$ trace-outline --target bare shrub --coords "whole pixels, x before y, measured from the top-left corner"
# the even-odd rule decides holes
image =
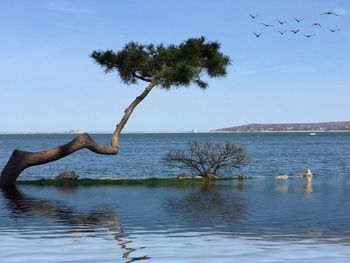
[[[186,149],[182,149],[170,150],[163,158],[163,163],[168,166],[182,169],[188,171],[189,173],[201,176],[205,178],[217,178],[220,174],[233,172],[233,170],[241,168],[248,163],[248,159],[246,155],[246,151],[244,147],[237,146],[231,142],[220,143],[192,141],[188,143]]]

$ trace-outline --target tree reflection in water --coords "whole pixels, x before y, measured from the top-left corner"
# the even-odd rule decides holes
[[[185,218],[187,222],[194,226],[211,227],[230,225],[246,217],[248,206],[244,199],[240,197],[231,194],[227,195],[220,192],[216,184],[212,183],[208,183],[202,187],[197,191],[175,200],[168,200],[163,203],[163,205],[167,212],[171,214],[180,214]]]
[[[83,237],[95,237],[94,233],[101,231],[96,227],[105,227],[112,232],[117,243],[125,251],[122,257],[128,261],[125,262],[131,262],[144,259],[149,259],[149,256],[134,257],[130,257],[131,253],[138,249],[130,247],[131,241],[124,240],[127,238],[127,234],[123,232],[120,222],[114,210],[108,209],[86,213],[86,214],[77,212],[74,208],[58,202],[29,197],[21,191],[15,186],[1,186],[0,189],[5,200],[7,200],[6,205],[9,209],[12,219],[24,218],[27,220],[33,220],[34,215],[53,219],[59,224],[63,224],[69,226],[69,234],[88,233],[90,234]],[[74,189],[68,189],[67,188],[61,189],[70,194],[74,194],[75,193]]]

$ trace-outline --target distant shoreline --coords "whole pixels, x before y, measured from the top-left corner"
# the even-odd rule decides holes
[[[333,122],[328,122],[306,123],[291,123],[269,124],[250,124],[231,127],[225,128],[216,129],[213,131],[220,132],[339,132],[350,131],[350,121],[337,121]]]
[[[338,133],[336,132],[343,133],[350,133],[350,130],[322,130],[318,131],[314,130],[297,130],[293,131],[212,131],[208,133],[317,133]]]

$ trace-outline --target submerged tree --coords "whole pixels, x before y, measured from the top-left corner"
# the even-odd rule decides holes
[[[122,50],[116,52],[112,50],[92,52],[91,56],[95,63],[99,65],[104,69],[106,73],[114,72],[118,73],[123,83],[127,85],[135,84],[139,81],[147,82],[148,84],[144,91],[127,107],[121,120],[117,125],[112,135],[110,146],[101,146],[85,133],[78,136],[67,144],[47,150],[39,152],[31,152],[18,150],[14,150],[9,160],[1,173],[0,180],[0,184],[14,184],[22,171],[29,167],[43,164],[58,160],[79,150],[85,148],[99,154],[112,155],[118,154],[119,148],[119,140],[120,134],[136,106],[146,97],[153,88],[157,86],[163,89],[169,89],[173,87],[189,86],[193,83],[202,89],[208,88],[208,83],[202,79],[205,74],[212,78],[222,77],[226,75],[226,69],[230,62],[229,57],[223,54],[220,50],[220,44],[217,42],[207,42],[204,37],[200,38],[191,38],[178,45],[172,45],[166,46],[162,44],[156,46],[152,44],[145,45],[134,42],[127,43]]]
[[[187,144],[187,149],[173,150],[169,151],[163,158],[163,163],[168,166],[187,170],[205,178],[213,179],[217,178],[220,173],[227,173],[231,172],[235,169],[241,168],[247,164],[248,160],[246,156],[246,151],[244,147],[240,147],[230,142],[220,143],[215,143],[207,142],[203,143],[194,141]]]

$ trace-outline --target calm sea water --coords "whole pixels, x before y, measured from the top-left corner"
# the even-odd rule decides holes
[[[161,166],[160,159],[166,150],[183,146],[188,140],[219,141],[231,140],[246,147],[251,161],[244,173],[257,178],[240,182],[224,182],[208,185],[170,186],[166,187],[128,186],[61,187],[20,185],[16,188],[1,188],[0,193],[0,262],[131,262],[137,260],[146,260],[150,262],[350,262],[350,160],[350,133],[329,133],[312,136],[306,134],[157,134],[123,135],[120,156],[99,156],[84,150],[56,163],[29,169],[22,178],[52,177],[66,169],[74,169],[82,177],[97,178],[107,176],[130,178],[165,177],[177,176],[178,171]],[[13,149],[39,150],[66,143],[70,135],[0,135],[0,168],[4,165]],[[315,175],[313,182],[298,179],[280,180],[273,179],[277,174],[298,172],[310,167]],[[107,144],[109,139],[108,135],[96,135],[96,139]]]
[[[320,133],[316,136],[311,136],[307,133],[269,134],[254,133],[250,134],[197,134],[130,134],[122,135],[120,153],[116,156],[106,156],[94,154],[87,150],[79,151],[65,158],[50,164],[30,168],[23,173],[21,179],[51,178],[65,170],[75,170],[83,178],[97,178],[110,176],[121,178],[141,178],[158,177],[167,178],[177,176],[179,171],[165,167],[161,163],[161,159],[165,152],[170,149],[183,147],[190,140],[223,142],[221,141],[232,141],[247,148],[248,156],[251,161],[249,166],[244,171],[246,175],[261,177],[275,176],[279,174],[293,174],[309,168],[318,176],[327,177],[344,177],[350,175],[350,164],[349,160],[350,146],[350,133]],[[0,135],[0,167],[4,166],[13,150],[18,149],[33,151],[38,151],[64,144],[73,138],[73,135]],[[106,145],[110,144],[110,135],[93,135],[95,139],[102,144]]]

